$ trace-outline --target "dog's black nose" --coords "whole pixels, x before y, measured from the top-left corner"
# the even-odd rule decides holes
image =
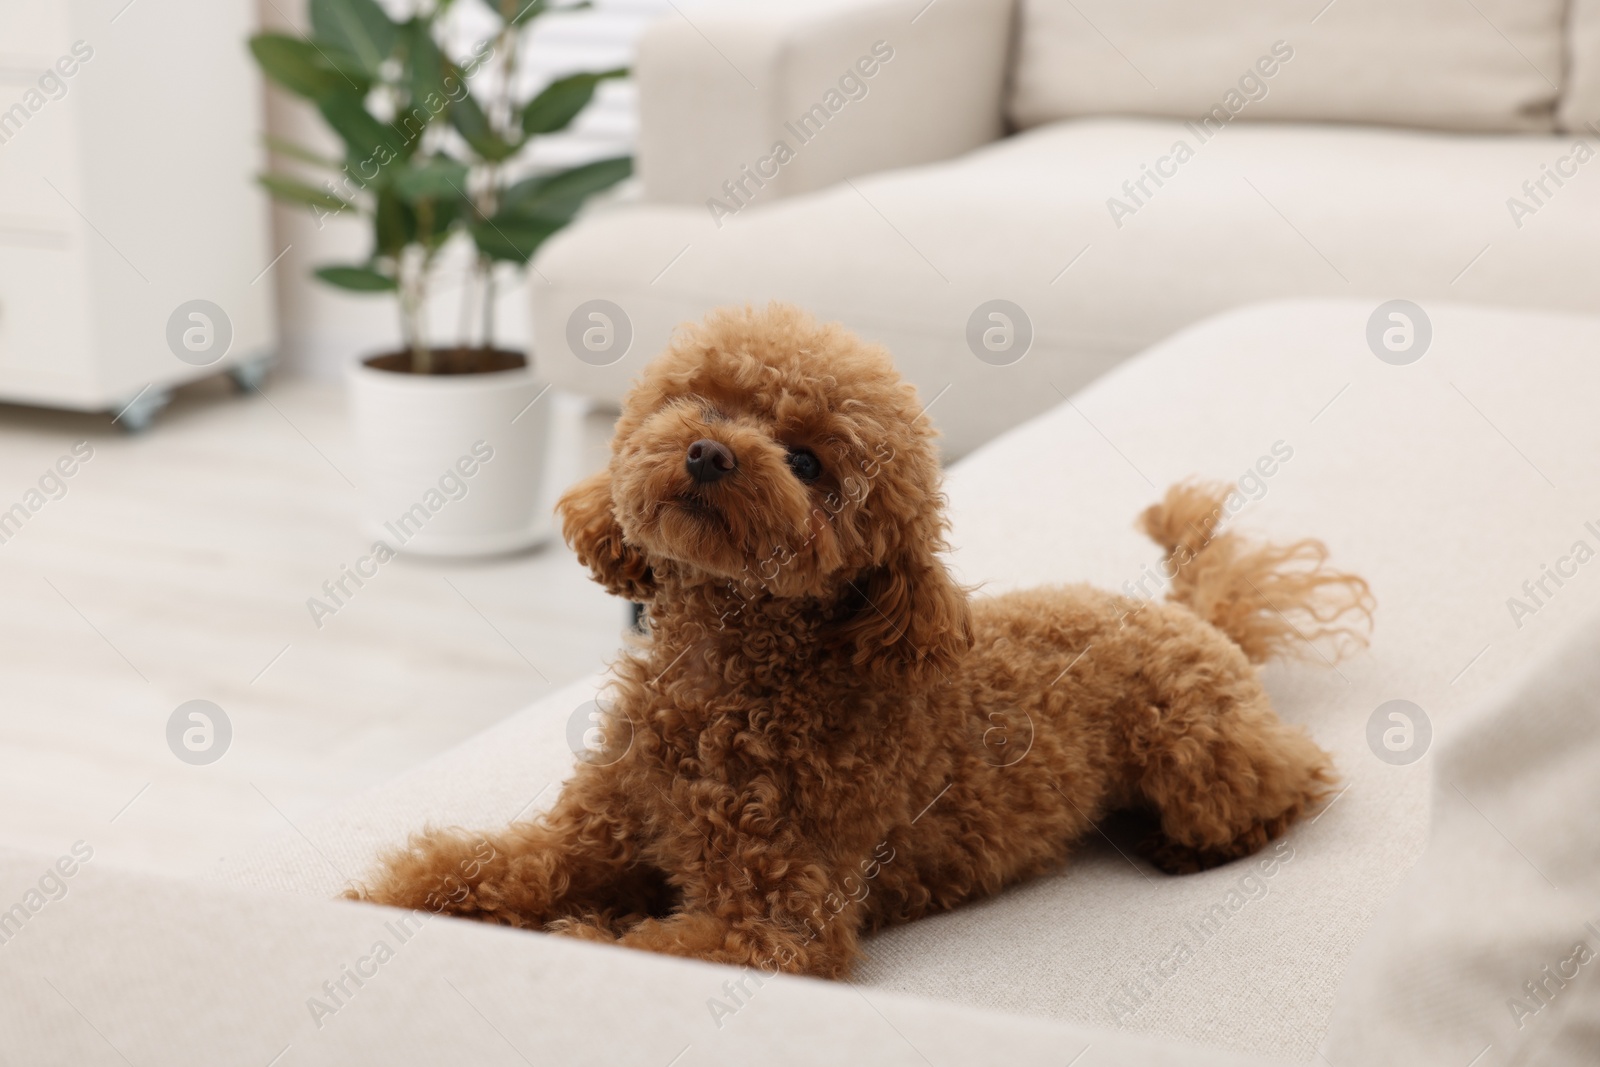
[[[723,445],[710,439],[702,439],[693,443],[687,451],[686,466],[689,475],[697,482],[704,484],[716,482],[734,470],[736,462],[731,451]]]

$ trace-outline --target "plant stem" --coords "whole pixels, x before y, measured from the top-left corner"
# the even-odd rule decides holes
[[[402,332],[411,354],[411,372],[415,374],[432,374],[432,354],[426,339],[424,322],[426,289],[427,258],[424,254],[419,264],[416,256],[407,257],[403,255],[397,266],[400,278],[399,296],[402,313]]]
[[[494,262],[487,257],[480,257],[481,270],[483,278],[484,296],[482,314],[482,346],[486,351],[494,346],[495,304],[496,297],[494,271]]]
[[[469,347],[473,307],[473,297],[476,291],[477,271],[477,263],[475,259],[465,275],[462,287],[461,302],[458,324],[458,339],[461,347]]]
[[[496,53],[499,58],[501,76],[499,98],[491,104],[488,114],[491,127],[498,126],[497,133],[507,143],[513,142],[520,133],[520,125],[513,102],[513,94],[520,29],[507,21],[498,35]],[[483,303],[481,314],[481,348],[489,351],[494,345],[496,291],[493,260],[489,256],[479,255],[476,272],[480,279]],[[498,209],[500,164],[488,160],[480,199],[475,206],[483,219],[491,218]]]

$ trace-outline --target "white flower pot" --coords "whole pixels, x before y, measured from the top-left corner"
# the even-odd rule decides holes
[[[399,552],[435,556],[476,556],[501,554],[531,547],[547,537],[553,524],[540,506],[551,401],[531,367],[472,374],[419,375],[375,369],[362,360],[349,367],[347,382],[354,436],[360,457],[364,531]]]

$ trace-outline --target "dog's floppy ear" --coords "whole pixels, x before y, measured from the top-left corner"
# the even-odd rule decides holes
[[[925,550],[907,549],[852,579],[851,586],[859,604],[837,633],[845,647],[854,647],[853,663],[873,672],[935,682],[947,677],[973,643],[970,610],[966,593],[956,584],[941,561]]]
[[[556,508],[562,520],[564,539],[600,584],[613,594],[641,603],[650,600],[655,593],[656,583],[650,562],[640,550],[624,541],[622,531],[614,515],[609,471],[602,471],[574,485],[563,495]]]

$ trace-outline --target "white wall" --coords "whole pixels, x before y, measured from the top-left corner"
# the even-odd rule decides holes
[[[365,219],[326,219],[321,230],[307,209],[277,204],[272,208],[273,255],[288,249],[275,267],[283,369],[331,378],[351,359],[399,345],[398,321],[393,297],[351,295],[322,284],[309,275],[316,265],[362,260],[370,247],[370,231]],[[596,0],[594,9],[570,16],[546,16],[531,33],[530,74],[538,84],[570,71],[625,65],[631,61],[634,39],[650,20],[672,10],[669,0]],[[631,151],[635,130],[634,88],[631,82],[604,82],[596,102],[568,132],[536,146],[531,161],[538,165],[563,165]],[[273,87],[267,95],[267,125],[273,135],[336,156],[339,145],[311,106]],[[453,340],[460,317],[460,287],[469,259],[464,246],[442,266],[429,320],[437,342]],[[497,340],[512,347],[524,347],[529,334],[524,283],[508,272],[497,307]],[[293,14],[299,28],[306,26],[305,1],[260,0],[261,25],[270,30],[285,30],[284,10]],[[479,0],[463,0],[459,9],[468,14]],[[393,12],[404,10],[404,4],[381,0]]]

